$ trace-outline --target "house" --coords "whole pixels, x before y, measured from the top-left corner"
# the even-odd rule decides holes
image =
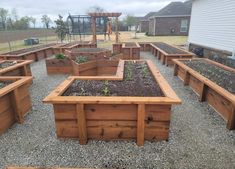
[[[228,0],[224,1],[218,0],[194,0],[192,7],[191,22],[188,41],[189,43],[189,48],[192,52],[193,49],[202,49],[203,51],[202,55],[211,59],[217,60],[223,63],[228,62],[224,60],[227,56],[231,56],[233,51],[235,52],[235,0]],[[235,68],[235,63],[234,66]]]
[[[172,35],[177,36],[187,36],[189,31],[190,19],[191,14],[192,0],[184,2],[172,2],[165,7],[159,11],[153,16],[149,18],[149,35],[168,36]]]
[[[149,18],[155,15],[157,12],[150,12],[147,14],[139,20],[138,24],[139,30],[139,32],[144,33],[145,32],[149,32]]]

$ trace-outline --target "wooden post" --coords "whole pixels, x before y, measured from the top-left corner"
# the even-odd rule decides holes
[[[200,90],[201,94],[200,92],[200,98],[198,99],[202,102],[205,101],[206,97],[205,99],[206,95],[206,93],[208,88],[205,84],[204,82],[201,88],[201,92]]]
[[[143,146],[144,144],[144,136],[145,120],[145,105],[143,104],[139,104],[138,107],[137,122],[137,145],[139,146]]]
[[[174,76],[177,76],[178,74],[178,67],[179,67],[175,62],[174,67]]]
[[[92,28],[93,36],[93,40],[92,40],[95,45],[97,42],[96,29],[96,17],[94,16],[92,16]]]
[[[228,129],[231,130],[235,129],[235,105],[232,105],[232,110],[228,119],[227,126]]]
[[[116,17],[116,37],[115,41],[117,44],[119,40],[118,35],[119,37],[118,26],[119,26],[118,17]]]
[[[16,119],[18,123],[22,124],[24,120],[23,121],[23,117],[20,104],[19,95],[18,89],[16,89],[12,92],[12,96],[14,101],[12,104],[15,106],[13,106],[15,114]]]
[[[77,119],[79,134],[79,140],[80,144],[82,144],[83,145],[87,143],[87,133],[86,122],[86,118],[84,110],[84,104],[78,104],[76,105]]]
[[[189,84],[190,76],[190,75],[186,69],[185,73],[184,82],[184,86],[188,85]]]

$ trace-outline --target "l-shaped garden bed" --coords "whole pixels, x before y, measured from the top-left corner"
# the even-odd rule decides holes
[[[126,61],[121,72],[124,72],[122,77],[118,78],[114,76],[81,76],[71,76],[62,83],[51,93],[44,99],[44,103],[52,103],[54,108],[56,131],[58,138],[79,138],[80,144],[86,144],[88,139],[109,140],[115,140],[136,139],[139,146],[144,145],[144,140],[168,140],[170,123],[171,107],[174,104],[180,104],[181,102],[175,93],[151,61],[142,61]]]
[[[4,133],[7,129],[11,127],[15,122],[22,123],[23,123],[24,119],[23,119],[26,114],[31,108],[31,100],[29,92],[29,87],[32,82],[32,77],[18,77],[20,76],[5,77],[1,76],[0,79],[0,134]]]
[[[190,60],[182,59],[177,59],[172,61],[175,63],[174,75],[179,77],[184,83],[184,85],[189,85],[200,98],[200,101],[207,101],[222,117],[227,123],[227,129],[235,129],[235,69],[228,67],[208,59],[194,59]]]
[[[35,47],[33,47],[25,49],[18,50],[2,54],[0,54],[0,59],[9,60],[30,60],[37,61],[41,59],[46,58],[53,55],[54,53],[52,47],[57,44],[53,43],[51,44],[43,45]]]
[[[34,62],[31,60],[1,60],[0,63],[0,76],[32,76],[30,67],[30,63]]]
[[[161,42],[155,42],[151,44],[152,48],[151,49],[152,53],[159,59],[157,60],[161,60],[162,64],[168,66],[173,66],[174,64],[172,60],[173,59],[187,58],[188,59],[193,58],[194,54],[184,50],[168,44]]]

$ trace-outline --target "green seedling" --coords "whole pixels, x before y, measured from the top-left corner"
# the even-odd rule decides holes
[[[65,59],[65,56],[62,54],[56,54],[55,57],[57,59]]]
[[[89,59],[85,56],[77,56],[75,60],[75,62],[79,63],[78,64],[87,62],[88,60]]]

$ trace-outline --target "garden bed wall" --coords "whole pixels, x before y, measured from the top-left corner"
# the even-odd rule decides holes
[[[90,60],[105,59],[109,59],[111,56],[112,55],[110,50],[102,48],[76,48],[78,49],[67,50],[66,49],[65,54],[73,60],[78,56],[85,56]]]
[[[72,74],[73,70],[72,66],[71,59],[70,59],[66,57],[65,59],[61,59],[51,58],[46,59],[46,64],[47,74]]]
[[[122,49],[123,59],[128,60],[136,60],[140,59],[140,47],[138,43],[132,42],[127,42],[122,45]]]
[[[96,48],[97,46],[97,45],[91,42],[85,41],[83,42],[72,42],[65,44],[60,44],[54,47],[53,48],[55,54],[57,54],[61,53],[65,54],[66,49],[67,50],[71,50],[75,48]]]
[[[122,51],[122,43],[117,43],[113,44],[113,54],[120,54]]]
[[[151,51],[152,45],[151,47],[151,43],[154,43],[152,42],[138,42],[138,43],[140,47],[140,51]]]
[[[163,65],[169,66],[173,66],[174,64],[172,60],[175,59],[186,58],[188,59],[193,58],[194,54],[179,48],[162,42],[155,42],[151,44],[151,50],[152,54],[158,58],[158,60],[160,60]]]
[[[33,61],[29,60],[18,60],[16,61],[17,63],[8,67],[0,69],[0,76],[32,76],[30,65]],[[2,60],[1,62],[0,60],[0,65],[1,63],[10,62],[14,62],[12,61],[6,60]]]
[[[89,62],[79,64],[74,61],[72,61],[73,67],[73,75],[76,76],[119,76],[122,71],[123,73],[124,61],[119,61],[101,60],[95,60],[93,61],[87,61]]]
[[[54,54],[52,47],[57,44],[47,44],[49,45],[44,45],[36,47],[29,48],[15,51],[6,53],[4,54],[0,54],[0,58],[6,60],[31,60],[35,61],[42,60],[40,59],[46,58]]]
[[[45,103],[52,103],[54,108],[55,120],[57,137],[62,138],[77,138],[80,140],[80,144],[86,144],[87,139],[110,140],[123,140],[136,139],[139,146],[144,145],[144,140],[168,140],[169,136],[169,132],[171,109],[172,104],[179,104],[181,101],[170,87],[151,61],[147,61],[147,64],[154,78],[159,85],[164,94],[162,97],[146,97],[116,96],[63,96],[63,94],[75,80],[122,80],[108,77],[99,77],[95,76],[87,77],[70,77],[61,84],[48,96],[44,100]]]
[[[31,108],[31,100],[29,92],[29,87],[32,82],[32,77],[0,77],[0,81],[3,82],[3,81],[11,83],[6,86],[0,89],[0,134],[4,133],[7,129],[11,127],[15,122],[22,123],[23,123],[23,118],[26,114]]]
[[[198,96],[199,94],[200,101],[207,101],[222,117],[227,123],[227,128],[230,129],[235,129],[235,95],[226,90],[207,78],[201,75],[200,74],[183,63],[182,64],[183,59],[175,60],[174,59],[175,66],[174,71],[174,75],[179,77],[184,83],[184,85],[189,85],[194,91]],[[235,69],[233,69],[208,59],[204,59],[209,63],[215,65],[231,72],[235,74]],[[228,84],[230,80],[235,80],[233,79],[228,79]]]

